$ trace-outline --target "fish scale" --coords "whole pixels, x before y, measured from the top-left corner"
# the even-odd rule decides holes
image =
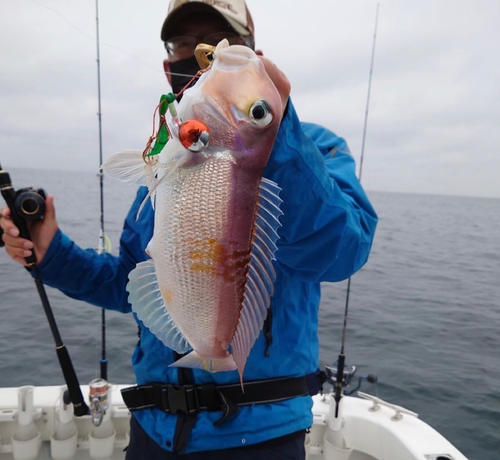
[[[175,315],[178,328],[186,336],[195,336],[200,349],[207,350],[211,353],[217,341],[216,332],[218,320],[215,316],[218,310],[218,301],[217,294],[220,290],[221,278],[212,275],[216,267],[210,251],[197,249],[205,247],[207,240],[221,241],[228,224],[228,214],[224,204],[229,202],[231,194],[230,180],[231,170],[231,161],[209,160],[197,166],[177,170],[174,177],[163,186],[166,190],[158,189],[157,194],[155,226],[159,231],[155,233],[150,251],[151,258],[160,261],[156,268],[160,289],[167,289],[174,292],[174,301],[166,306],[171,315]],[[193,251],[198,251],[199,256],[193,260]],[[236,321],[239,315],[239,311],[235,311]]]

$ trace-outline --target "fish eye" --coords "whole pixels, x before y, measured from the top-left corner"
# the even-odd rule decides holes
[[[249,110],[249,117],[252,122],[258,126],[264,126],[268,125],[272,122],[273,118],[270,108],[267,102],[263,100],[256,100],[251,106]]]

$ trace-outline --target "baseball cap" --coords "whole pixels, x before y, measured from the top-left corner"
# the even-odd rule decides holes
[[[169,34],[176,22],[184,15],[197,9],[214,10],[220,14],[229,24],[234,30],[238,34],[243,36],[254,35],[254,26],[252,18],[246,5],[245,0],[171,0],[168,10],[167,16],[162,27],[161,34],[161,39],[165,41],[170,38]]]

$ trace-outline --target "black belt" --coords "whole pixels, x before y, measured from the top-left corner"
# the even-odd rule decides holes
[[[178,412],[189,414],[198,414],[201,410],[214,411],[223,411],[223,416],[213,424],[219,425],[227,418],[235,414],[240,406],[278,402],[296,397],[316,394],[321,388],[321,374],[317,372],[303,377],[290,377],[244,382],[244,394],[239,383],[222,385],[208,384],[199,385],[189,384],[182,385],[162,384],[158,383],[132,387],[121,390],[123,399],[130,411],[135,411],[150,408],[158,408],[166,412],[174,414]]]

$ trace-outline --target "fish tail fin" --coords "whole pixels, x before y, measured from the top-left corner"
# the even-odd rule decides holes
[[[232,355],[230,354],[223,358],[207,358],[200,355],[197,352],[193,351],[183,357],[174,363],[170,364],[169,367],[180,367],[198,369],[202,369],[211,372],[227,371],[234,370],[237,368]]]

